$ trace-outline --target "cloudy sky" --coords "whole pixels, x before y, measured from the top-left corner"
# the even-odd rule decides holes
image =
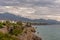
[[[52,19],[60,21],[60,0],[0,0],[0,11],[1,13],[6,12],[12,13],[16,15],[20,15],[20,16],[32,19],[41,19],[39,18],[48,19]]]

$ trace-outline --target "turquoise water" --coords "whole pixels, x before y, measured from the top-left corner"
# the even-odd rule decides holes
[[[35,33],[43,39],[41,40],[60,40],[60,25],[42,25],[40,26],[35,26],[33,27],[37,27],[36,30],[37,32]]]

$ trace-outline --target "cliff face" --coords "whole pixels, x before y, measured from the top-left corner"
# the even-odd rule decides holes
[[[43,40],[41,38],[36,36],[34,33],[35,33],[35,29],[32,27],[28,27],[24,29],[23,34],[18,36],[20,40]]]
[[[20,22],[18,23],[18,22],[16,24],[8,23],[8,22],[3,25],[2,23],[0,23],[0,26],[2,26],[2,28],[0,28],[0,32],[4,33],[2,34],[3,35],[3,37],[1,37],[3,39],[3,37],[6,37],[4,36],[5,34],[8,34],[9,37],[11,36],[11,37],[18,38],[16,40],[20,39],[19,40],[43,40],[39,37],[35,35],[35,33],[36,31],[35,31],[35,28],[31,26],[32,25],[27,23],[27,25],[24,26]],[[7,38],[8,40],[10,40],[10,39],[8,39],[8,37]],[[20,23],[20,24],[19,23]],[[7,25],[8,24],[8,25]],[[4,34],[4,35],[3,34]],[[4,40],[5,40],[5,39]],[[14,39],[15,40],[15,39]]]
[[[32,27],[25,27],[23,31],[22,35],[15,36],[20,40],[41,40],[43,39],[39,37],[34,34],[36,32],[34,28]],[[6,28],[1,28],[3,29],[0,29],[1,32],[6,33],[8,32]],[[5,31],[5,29],[6,29],[6,30]]]

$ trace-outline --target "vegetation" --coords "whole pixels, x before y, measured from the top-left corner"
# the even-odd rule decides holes
[[[30,23],[33,25],[48,25],[50,24],[46,23],[42,22],[44,23]]]
[[[18,20],[17,25],[22,26],[23,25],[21,21],[19,21]]]
[[[13,28],[8,32],[11,34],[17,36],[17,35],[22,33],[23,31],[23,29],[21,28],[24,28],[18,25],[13,25]]]
[[[27,27],[31,27],[31,23],[26,23],[26,25],[24,27],[23,24],[21,21],[19,21],[15,23],[13,23],[9,21],[4,21],[6,22],[0,22],[0,30],[2,28],[6,28],[7,29],[7,33],[0,32],[0,40],[18,40],[16,37],[17,36],[22,34],[25,27],[26,26]],[[13,35],[15,36],[14,38]]]
[[[1,31],[0,33],[0,40],[19,40],[15,37],[10,36],[12,35],[2,33]]]
[[[3,28],[3,23],[0,22],[0,28]]]

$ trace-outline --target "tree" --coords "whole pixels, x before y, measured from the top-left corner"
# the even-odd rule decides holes
[[[2,33],[1,31],[0,33],[0,40],[19,40],[15,37],[10,36],[12,35]]]
[[[18,21],[17,24],[18,25],[22,26],[23,25],[21,21]]]
[[[16,24],[16,25],[13,26],[13,29],[10,29],[9,33],[16,36],[19,34],[20,34],[24,31],[23,30],[22,28],[24,28],[20,26]]]
[[[31,23],[29,22],[27,22],[26,25],[26,27],[31,27]]]
[[[0,28],[3,28],[3,23],[0,22]]]

